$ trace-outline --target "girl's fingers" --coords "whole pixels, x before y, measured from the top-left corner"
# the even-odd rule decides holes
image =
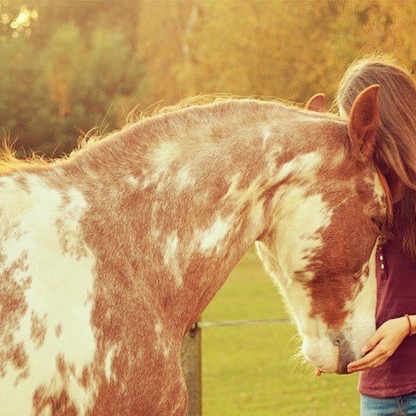
[[[350,363],[347,367],[347,372],[355,372],[377,367],[384,363],[388,357],[386,354],[382,353],[376,349],[375,349],[362,358],[356,361]]]

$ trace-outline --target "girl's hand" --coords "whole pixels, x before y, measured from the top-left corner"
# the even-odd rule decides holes
[[[362,349],[362,351],[365,356],[353,362],[349,363],[347,369],[349,373],[365,370],[377,367],[383,364],[396,350],[409,333],[409,325],[406,317],[401,317],[399,318],[391,319],[382,324]]]

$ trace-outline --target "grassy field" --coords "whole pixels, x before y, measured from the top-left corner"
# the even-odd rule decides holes
[[[339,416],[359,415],[359,399],[356,391],[357,375],[341,376],[329,375],[319,378],[315,377],[313,368],[295,355],[299,352],[300,342],[293,324],[285,323],[273,325],[204,328],[202,332],[203,354],[203,416],[284,416],[288,415]],[[242,260],[202,316],[204,321],[269,318],[288,318],[281,297],[271,280],[263,270],[255,252],[251,250]]]

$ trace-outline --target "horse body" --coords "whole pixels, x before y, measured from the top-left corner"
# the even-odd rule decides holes
[[[0,407],[4,415],[185,415],[188,400],[181,369],[180,354],[182,339],[252,243],[258,241],[261,256],[279,284],[305,340],[305,354],[322,370],[344,372],[346,364],[360,354],[359,349],[374,329],[374,293],[369,294],[370,301],[362,299],[373,283],[368,274],[368,258],[377,234],[370,218],[383,216],[383,195],[372,163],[358,162],[348,149],[348,124],[340,120],[276,104],[249,100],[231,101],[196,107],[142,121],[82,150],[67,160],[41,167],[31,166],[0,177],[0,306]],[[371,322],[357,329],[357,321],[365,319]]]

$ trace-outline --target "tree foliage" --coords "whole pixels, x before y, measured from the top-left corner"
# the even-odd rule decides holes
[[[372,0],[361,2],[350,0],[293,1],[289,0],[260,1],[256,0],[175,0],[139,1],[81,0],[77,1],[29,0],[0,0],[0,126],[2,134],[17,138],[20,145],[27,149],[58,155],[73,148],[79,135],[98,125],[101,133],[124,125],[127,113],[138,103],[144,107],[155,102],[174,103],[187,96],[210,93],[257,96],[276,96],[285,100],[303,102],[315,92],[325,91],[331,100],[342,74],[351,61],[364,54],[379,52],[391,54],[412,69],[416,69],[416,46],[413,35],[416,19],[416,2],[405,0]]]
[[[39,24],[32,29],[30,37],[17,32],[2,30],[3,34],[10,34],[0,42],[0,124],[3,135],[8,135],[25,149],[55,155],[69,152],[76,146],[78,137],[98,125],[105,132],[118,127],[124,122],[119,118],[131,108],[139,95],[143,76],[143,65],[132,41],[129,30],[124,30],[122,24],[112,26],[109,19],[105,21],[103,13],[94,14],[94,9],[101,10],[98,6],[112,2],[86,3],[87,9],[99,24],[93,25],[72,2],[48,2],[39,3]],[[25,10],[36,7],[37,1],[22,6]],[[18,18],[18,11],[14,7],[12,17],[4,22]],[[53,15],[52,24],[48,27],[49,20]]]

